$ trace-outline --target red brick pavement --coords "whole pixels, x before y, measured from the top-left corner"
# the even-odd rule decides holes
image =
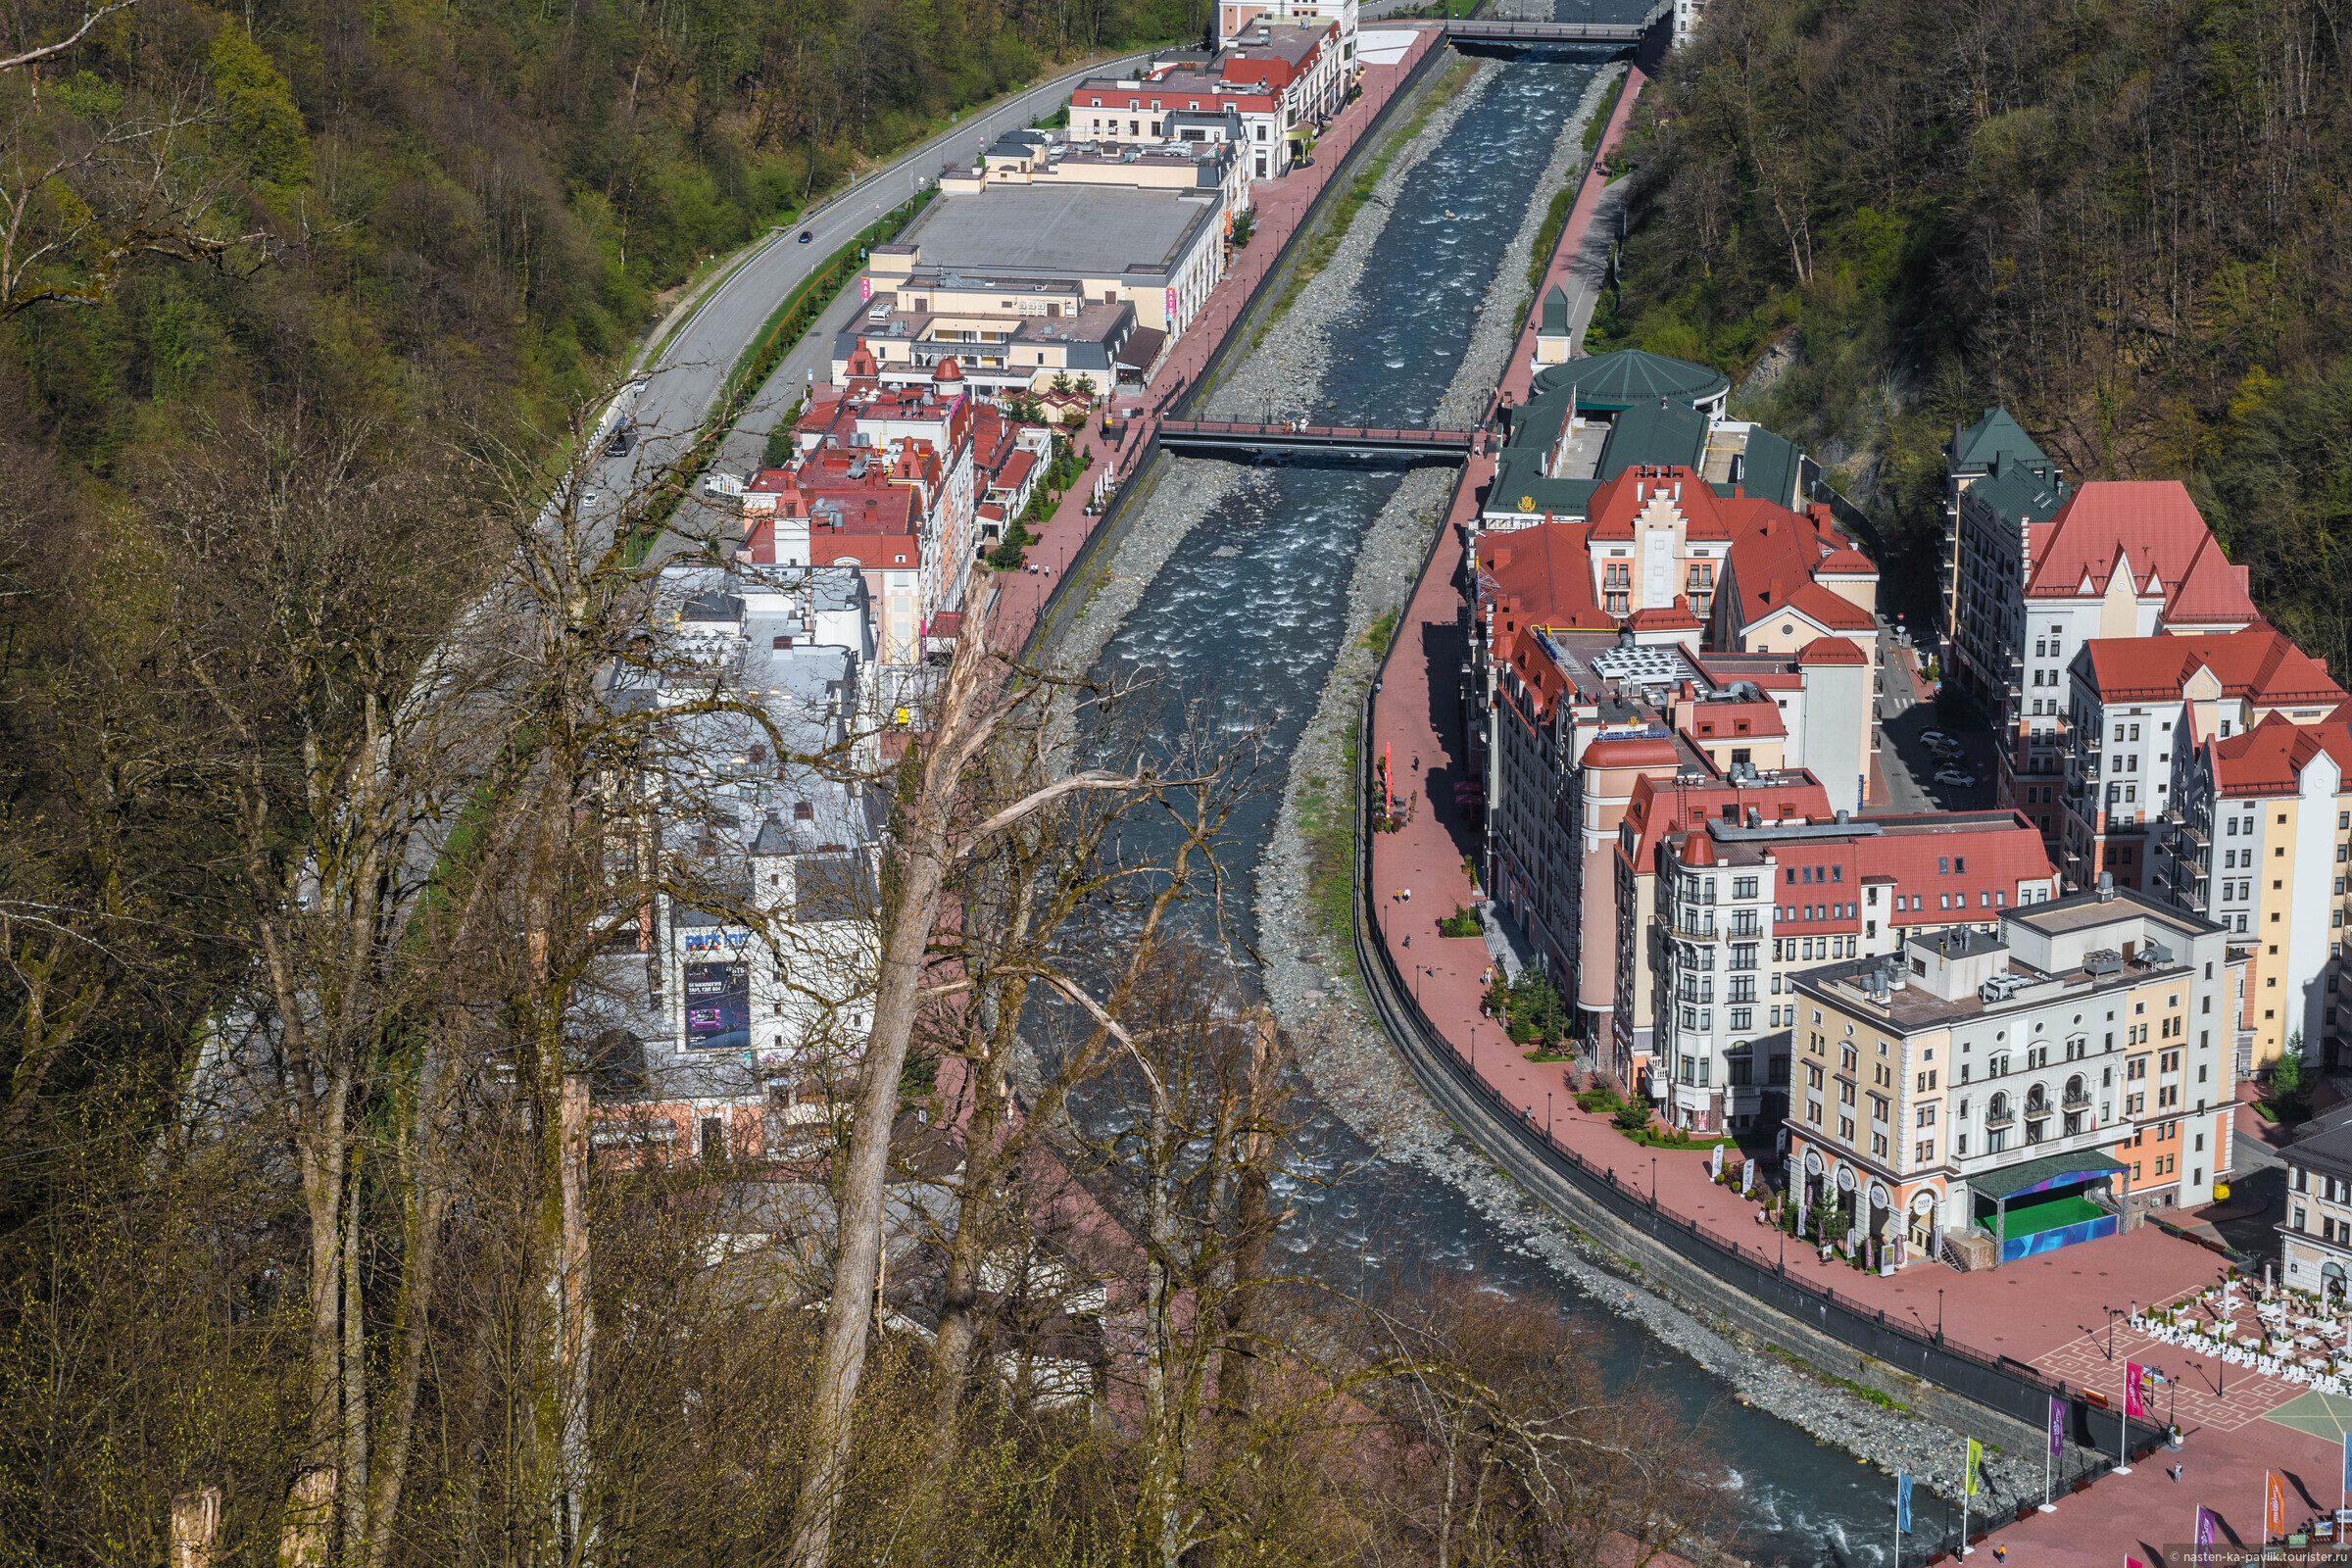
[[[1107,457],[1114,485],[1126,477],[1149,443],[1151,429],[1171,400],[1188,392],[1244,312],[1278,255],[1372,120],[1432,49],[1444,47],[1436,27],[1421,27],[1420,36],[1397,64],[1364,66],[1358,98],[1331,122],[1316,143],[1314,168],[1279,179],[1258,182],[1251,193],[1258,220],[1250,246],[1235,254],[1233,270],[1215,286],[1200,312],[1164,355],[1143,399],[1118,399],[1126,417],[1114,450]],[[992,645],[1010,652],[1023,646],[1062,571],[1101,518],[1086,516],[1083,510],[1102,466],[1100,460],[1080,487],[1064,497],[1027,557],[1050,571],[994,573],[983,567],[969,591],[996,593],[989,623]],[[1103,440],[1093,426],[1085,440],[1102,458]]]
[[[2172,1299],[2218,1277],[2223,1261],[2213,1252],[2150,1227],[1985,1272],[1963,1274],[1923,1262],[1885,1279],[1792,1249],[1755,1220],[1756,1205],[1709,1180],[1704,1152],[1646,1150],[1572,1104],[1572,1067],[1529,1062],[1479,1010],[1486,957],[1482,944],[1439,938],[1436,923],[1471,891],[1462,861],[1478,848],[1476,821],[1453,806],[1453,784],[1464,777],[1453,676],[1462,656],[1455,621],[1463,532],[1494,460],[1474,457],[1431,564],[1408,605],[1401,655],[1389,665],[1373,715],[1375,744],[1387,750],[1398,789],[1419,795],[1406,826],[1373,841],[1379,933],[1434,1026],[1531,1125],[1546,1125],[1555,1144],[1576,1152],[1726,1243],[1856,1303],[1990,1356],[2023,1360],[2075,1386],[2120,1390],[2120,1362],[2107,1358],[2107,1310]],[[2001,1533],[2012,1562],[2117,1562],[2127,1550],[2155,1566],[2162,1544],[2187,1539],[2197,1503],[2215,1508],[2243,1541],[2253,1539],[2255,1500],[2266,1464],[2290,1474],[2290,1513],[2333,1503],[2334,1448],[2261,1417],[2299,1391],[2237,1369],[2221,1370],[2119,1326],[2114,1354],[2132,1360],[2135,1351],[2179,1378],[2178,1406],[2187,1438],[2180,1483],[2153,1459]],[[1542,290],[1563,273],[1590,223],[1600,181],[1581,191]],[[1521,399],[1531,378],[1532,321],[1507,366],[1502,388]],[[1603,151],[1616,146],[1642,80],[1634,74],[1603,135]]]

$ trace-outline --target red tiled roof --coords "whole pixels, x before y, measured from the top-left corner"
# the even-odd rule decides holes
[[[1586,509],[1596,539],[1631,540],[1636,518],[1663,493],[1684,519],[1686,539],[1720,542],[1734,537],[1732,503],[1722,501],[1694,470],[1684,466],[1644,466],[1626,468],[1594,489]]]
[[[1842,637],[1824,636],[1809,643],[1796,654],[1799,665],[1868,665],[1869,657],[1850,641]]]
[[[1509,625],[1497,636],[1494,659],[1514,672],[1533,694],[1531,706],[1536,717],[1542,718],[1568,689],[1567,679],[1532,629]]]
[[[1865,877],[1891,876],[1906,906],[1888,912],[1892,924],[1948,925],[1961,918],[1980,923],[1997,918],[1998,909],[2017,907],[2019,882],[2048,881],[2053,875],[2038,830],[2014,811],[2007,822],[1995,824],[1954,824],[1942,815],[1881,818],[1882,835],[1859,841],[1858,867]],[[1943,906],[1938,900],[1947,895],[1966,900],[1960,906]],[[1908,908],[1908,896],[1919,896],[1920,908]]]
[[[2352,775],[2352,733],[2343,722],[2334,718],[2318,725],[2299,725],[2274,711],[2251,729],[2210,744],[2210,763],[2219,795],[2227,797],[2268,797],[2296,792],[2303,768],[2322,752],[2331,755],[2341,772]]]
[[[1481,596],[1495,606],[1497,638],[1506,626],[1535,625],[1564,629],[1611,629],[1616,624],[1595,599],[1588,543],[1589,524],[1547,523],[1481,538],[1477,555]]]
[[[1870,613],[1833,591],[1808,580],[1788,594],[1785,604],[1762,612],[1756,619],[1767,619],[1779,609],[1792,610],[1818,625],[1833,631],[1875,631],[1877,624]]]
[[[2221,624],[2247,625],[2259,617],[2248,591],[2248,567],[2229,564],[2218,541],[2207,535],[2170,595],[2163,613],[2167,623],[2182,625]]]
[[[2134,588],[2143,591],[2152,572],[2166,586],[2180,581],[2210,532],[2183,485],[2178,481],[2092,481],[2080,484],[2045,528],[2026,592],[2027,597],[2074,597],[2087,576],[2094,593],[2105,593],[2120,555],[2132,569]]]
[[[1632,738],[1595,740],[1587,746],[1581,758],[1581,765],[1587,768],[1612,768],[1653,766],[1675,767],[1681,756],[1670,739],[1659,737]]]
[[[1633,612],[1625,623],[1636,631],[1684,630],[1701,629],[1703,622],[1690,611],[1686,596],[1677,595],[1671,608],[1646,608]]]
[[[1694,706],[1684,732],[1699,743],[1753,739],[1784,738],[1788,732],[1777,702],[1764,701],[1745,703],[1707,703]]]
[[[1744,499],[1722,504],[1738,517],[1728,561],[1739,595],[1740,625],[1744,629],[1785,609],[1794,609],[1829,631],[1876,629],[1870,614],[1812,581],[1825,560],[1836,558],[1847,545],[1828,522],[1827,514],[1801,515],[1768,502]]]
[[[2246,629],[2232,633],[2087,640],[2080,657],[2086,661],[2094,688],[2103,701],[2177,699],[2199,667],[2210,668],[2228,696],[2267,706],[2300,703],[2338,705],[2347,695],[2328,677],[2323,664],[2301,651],[2281,631],[2259,621]]]
[[[1827,818],[1834,814],[1823,786],[1808,772],[1791,769],[1767,783],[1738,787],[1725,781],[1690,787],[1645,777],[1636,781],[1624,820],[1633,828],[1636,844],[1632,859],[1637,872],[1654,871],[1656,847],[1669,833],[1702,827],[1727,805],[1737,807],[1743,821],[1747,808],[1756,807],[1766,821],[1800,820],[1815,816]]]
[[[1879,569],[1876,564],[1857,551],[1844,546],[1832,551],[1815,568],[1817,575],[1859,576],[1877,576]]]
[[[990,488],[1011,490],[1017,489],[1036,466],[1036,454],[1022,448],[1005,461],[996,478],[990,484]]]
[[[852,564],[867,569],[896,570],[915,570],[920,564],[919,542],[906,534],[873,534],[824,530],[810,539],[811,564],[828,565]]]

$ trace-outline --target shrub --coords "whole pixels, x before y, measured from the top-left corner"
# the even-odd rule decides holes
[[[1646,1103],[1629,1102],[1618,1107],[1611,1117],[1612,1123],[1619,1130],[1631,1133],[1644,1131],[1649,1125],[1652,1113]]]
[[[1482,928],[1476,914],[1466,906],[1458,905],[1452,914],[1440,918],[1439,929],[1441,936],[1451,938],[1468,938],[1480,936]]]

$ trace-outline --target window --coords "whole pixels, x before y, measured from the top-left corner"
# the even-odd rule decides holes
[[[1936,1105],[1933,1102],[1919,1105],[1917,1109],[1916,1125],[1921,1128],[1927,1128],[1935,1126],[1936,1122]]]

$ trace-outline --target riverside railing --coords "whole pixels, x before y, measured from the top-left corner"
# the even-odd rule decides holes
[[[1990,1355],[1891,1317],[1886,1312],[1788,1272],[1782,1255],[1717,1233],[1642,1193],[1631,1179],[1564,1145],[1477,1074],[1472,1063],[1424,1015],[1380,935],[1371,872],[1372,831],[1368,807],[1378,789],[1372,716],[1391,662],[1412,639],[1393,637],[1362,701],[1359,715],[1355,854],[1351,859],[1353,943],[1375,1008],[1425,1087],[1462,1113],[1457,1119],[1489,1155],[1549,1180],[1555,1199],[1572,1193],[1658,1242],[1720,1283],[1885,1363],[1924,1379],[2034,1430],[2046,1430],[2049,1398],[2064,1401],[2063,1433],[2072,1445],[2100,1453],[2149,1453],[2167,1434],[2146,1423],[2126,1423],[2100,1399],[2011,1357]],[[1415,581],[1426,580],[1470,471],[1464,467]],[[2107,1459],[2088,1461],[2071,1480],[2105,1473]]]

